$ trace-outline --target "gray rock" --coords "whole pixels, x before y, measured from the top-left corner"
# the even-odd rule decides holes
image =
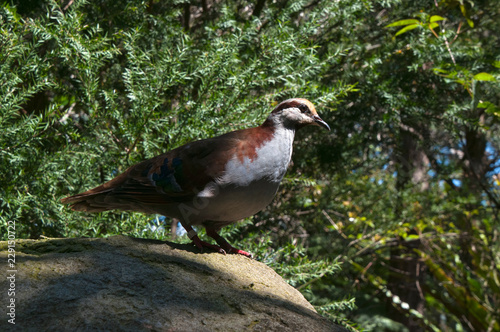
[[[333,323],[317,314],[311,304],[295,289],[289,285],[269,267],[257,261],[238,255],[223,255],[216,253],[200,253],[192,246],[158,241],[117,236],[103,239],[66,239],[16,240],[15,307],[15,326],[8,324],[5,305],[10,298],[6,299],[9,282],[5,277],[0,280],[0,287],[2,302],[2,318],[0,330],[35,331],[257,331],[345,331]],[[0,242],[0,262],[7,262],[7,242]]]

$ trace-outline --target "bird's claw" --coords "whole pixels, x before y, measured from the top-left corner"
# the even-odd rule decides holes
[[[209,243],[205,241],[203,241],[197,236],[196,236],[192,238],[193,244],[197,246],[203,253],[203,248],[207,248],[216,252],[226,255],[226,251],[222,248],[220,246]]]
[[[198,236],[194,236],[192,239],[194,245],[195,245],[203,252],[204,247],[224,255],[228,254],[226,253],[237,254],[242,255],[249,258],[252,258],[252,254],[242,250],[233,247],[226,242],[227,243],[224,247],[206,242],[207,241],[202,241]]]
[[[235,248],[231,246],[228,247],[230,248],[225,248],[227,252],[234,254],[237,254],[242,255],[251,259],[252,259],[252,254],[242,250]]]

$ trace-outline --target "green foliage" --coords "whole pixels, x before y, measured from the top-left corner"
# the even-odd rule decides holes
[[[220,4],[210,15],[191,25],[179,20],[183,7],[155,2],[128,2],[126,6],[115,6],[113,2],[73,1],[65,7],[52,0],[2,6],[0,15],[2,32],[0,77],[6,82],[0,89],[2,108],[0,119],[0,165],[5,179],[1,186],[0,235],[6,240],[8,220],[16,221],[16,237],[23,238],[84,236],[95,237],[119,234],[164,239],[170,235],[162,218],[135,213],[119,212],[93,214],[73,213],[59,203],[59,198],[88,189],[112,178],[134,163],[190,141],[261,123],[274,104],[293,96],[305,96],[320,105],[331,105],[351,88],[338,83],[321,84],[320,79],[340,54],[329,52],[320,57],[311,39],[317,31],[320,18],[315,12],[305,24],[291,23],[304,4],[297,2],[286,8],[266,9],[264,17],[243,19],[233,4]],[[288,244],[274,253],[270,238],[254,231],[244,237],[257,256],[276,268],[293,284],[305,288],[338,270],[339,264],[327,261],[312,262],[293,245]],[[329,309],[349,308],[348,301],[332,301]],[[236,226],[225,230],[225,236],[234,237],[241,233]]]
[[[297,28],[279,23],[263,30],[259,19],[240,24],[230,9],[224,6],[220,18],[207,22],[205,30],[190,34],[174,19],[179,12],[160,8],[163,12],[150,14],[147,4],[140,2],[122,9],[121,15],[131,20],[102,25],[92,14],[101,10],[84,1],[76,1],[65,11],[55,2],[44,3],[46,14],[36,18],[19,16],[15,7],[2,7],[2,78],[8,83],[2,86],[2,136],[1,140],[2,166],[6,171],[6,182],[2,187],[2,221],[14,219],[20,222],[19,235],[24,237],[85,235],[94,236],[133,231],[134,227],[102,228],[76,223],[74,215],[56,203],[59,198],[109,180],[131,164],[192,140],[210,136],[260,123],[272,104],[288,96],[309,95],[311,99],[330,100],[343,93],[343,88],[315,85],[314,80],[326,66],[316,54],[308,39],[313,25]],[[79,215],[90,223],[99,220],[111,225],[132,215],[107,213],[97,216]],[[118,20],[117,16],[110,16],[110,20]],[[289,14],[282,13],[281,21]]]
[[[496,34],[487,43],[482,38],[498,29],[498,4],[493,2],[466,4],[450,1],[426,7],[395,6],[389,11],[382,8],[374,9],[378,15],[366,24],[387,26],[389,32],[397,26],[396,36],[371,34],[370,44],[379,45],[372,51],[359,50],[352,58],[358,57],[369,70],[359,70],[360,64],[347,58],[344,68],[359,81],[357,87],[363,93],[347,101],[354,116],[342,118],[346,127],[350,127],[343,136],[354,142],[351,148],[341,149],[344,160],[353,161],[348,167],[338,166],[343,175],[330,177],[330,187],[319,203],[329,223],[326,227],[334,240],[330,249],[324,249],[328,242],[319,235],[314,250],[319,257],[343,249],[345,259],[353,268],[352,278],[359,278],[360,288],[356,296],[359,316],[354,321],[363,322],[366,314],[363,308],[380,299],[386,303],[384,312],[371,311],[372,317],[382,314],[402,323],[410,330],[435,330],[494,331],[499,329],[498,294],[499,249],[495,241],[498,227],[499,187],[496,181],[499,161],[498,121],[497,108],[500,92],[498,81]],[[387,325],[374,327],[364,323],[365,328],[390,329],[396,325],[386,321]],[[363,300],[371,292],[369,303]]]
[[[500,331],[498,216],[500,205],[500,137],[498,133],[500,111],[499,2],[449,0],[412,3],[390,0],[378,2],[354,1],[277,1],[254,4],[246,1],[205,2],[138,1],[69,1],[41,0],[3,4],[0,11],[0,163],[3,179],[0,183],[0,235],[5,239],[8,219],[16,221],[16,237],[35,238],[42,236],[106,236],[117,234],[163,239],[169,236],[169,223],[157,216],[120,212],[95,214],[73,213],[59,203],[59,199],[103,183],[135,163],[185,143],[261,123],[272,106],[287,97],[298,96],[309,98],[333,129],[329,135],[305,128],[297,134],[292,166],[272,206],[245,222],[223,229],[223,235],[278,271],[322,312],[352,330],[391,331]]]

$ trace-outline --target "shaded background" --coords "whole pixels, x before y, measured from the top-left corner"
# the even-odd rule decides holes
[[[171,238],[170,221],[159,216],[114,212],[93,215],[73,212],[60,204],[58,199],[104,183],[133,164],[194,140],[260,124],[275,105],[288,97],[307,97],[333,129],[329,134],[308,128],[297,133],[293,163],[273,204],[249,220],[226,229],[224,237],[271,266],[296,287],[324,314],[354,330],[379,331],[500,331],[499,227],[498,212],[500,207],[499,138],[500,4],[496,1],[361,1],[284,0],[270,1],[67,1],[7,1],[0,9],[0,226],[1,239],[7,239],[7,221],[16,221],[16,238],[63,237],[101,237],[115,234],[164,239]],[[176,241],[187,242],[185,235]]]

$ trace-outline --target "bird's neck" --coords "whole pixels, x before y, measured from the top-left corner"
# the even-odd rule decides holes
[[[298,129],[295,123],[292,123],[288,121],[287,122],[285,117],[283,117],[282,113],[271,113],[265,121],[261,126],[261,128],[269,130],[276,131],[284,130],[291,131],[295,134],[295,131]]]
[[[295,126],[287,126],[285,122],[281,119],[271,114],[263,124],[259,128],[264,131],[272,132],[271,140],[267,144],[272,148],[268,149],[269,153],[282,156],[283,160],[286,160],[286,164],[285,169],[287,167],[291,157],[293,147],[293,143],[296,130]]]
[[[295,126],[286,125],[283,121],[272,114],[266,120],[259,128],[263,131],[271,133],[272,140],[277,140],[281,142],[281,144],[292,146],[296,130]]]

